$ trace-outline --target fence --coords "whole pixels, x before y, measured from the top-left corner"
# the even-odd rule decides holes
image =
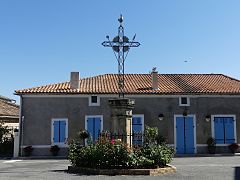
[[[127,139],[130,140],[130,146],[142,146],[143,144],[144,138],[144,134],[141,132],[135,132],[130,134],[124,133],[115,133],[109,132],[105,131],[107,132],[99,132],[98,137],[99,138],[105,138],[109,140],[119,140],[123,142],[126,142]]]

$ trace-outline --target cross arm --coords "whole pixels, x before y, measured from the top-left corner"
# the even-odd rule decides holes
[[[115,46],[122,47],[137,47],[141,44],[138,42],[133,42],[135,41],[129,42],[119,42],[109,41],[105,41],[101,44],[105,47],[111,47]]]

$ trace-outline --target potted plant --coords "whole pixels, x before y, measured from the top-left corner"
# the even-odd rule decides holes
[[[52,146],[51,146],[50,151],[50,153],[51,151],[53,156],[57,156],[60,149],[58,145],[54,145]]]
[[[233,154],[236,153],[239,147],[240,146],[236,143],[233,143],[228,146],[228,147],[232,154],[233,152]]]
[[[215,154],[216,150],[216,142],[214,138],[210,137],[211,138],[208,138],[207,142],[208,148],[208,152],[211,154]]]
[[[90,136],[88,131],[86,130],[80,130],[78,133],[78,137],[81,138],[79,139],[83,141],[83,146],[85,143],[85,139],[88,139]]]
[[[33,150],[32,146],[26,146],[25,148],[24,146],[24,150],[23,148],[25,156],[30,156],[32,151],[33,151]]]

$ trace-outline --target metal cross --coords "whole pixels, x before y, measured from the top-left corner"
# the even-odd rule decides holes
[[[121,14],[120,17],[118,20],[120,24],[118,28],[118,36],[114,37],[112,41],[111,42],[109,36],[105,36],[108,40],[109,41],[105,41],[101,44],[105,47],[111,47],[118,62],[118,78],[119,94],[119,98],[124,98],[124,86],[125,88],[124,79],[124,63],[127,56],[131,47],[137,47],[141,44],[138,42],[134,41],[136,36],[136,33],[132,39],[132,41],[129,41],[129,38],[126,36],[124,36],[124,28],[122,25],[123,21],[123,17]]]

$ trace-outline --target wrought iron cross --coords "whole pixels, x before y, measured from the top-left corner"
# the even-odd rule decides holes
[[[119,94],[119,98],[124,98],[124,86],[125,88],[124,79],[124,63],[127,56],[131,47],[137,47],[141,44],[138,42],[134,41],[136,36],[136,33],[130,42],[128,37],[124,35],[124,28],[122,24],[123,22],[123,18],[122,14],[118,20],[120,24],[118,28],[118,36],[114,37],[112,41],[110,40],[109,36],[107,36],[105,37],[109,40],[103,42],[102,45],[105,47],[111,47],[118,62],[118,80]]]

